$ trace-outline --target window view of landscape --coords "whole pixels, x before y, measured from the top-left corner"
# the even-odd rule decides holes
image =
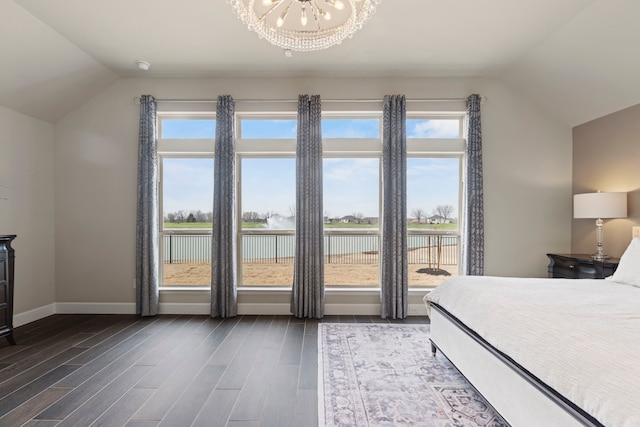
[[[369,157],[350,152],[348,156],[335,152],[326,156],[323,162],[325,281],[327,287],[338,286],[379,287],[379,268],[381,189],[380,155],[368,153]],[[275,152],[267,157],[257,155],[240,157],[238,161],[238,207],[239,286],[291,286],[295,248],[295,157],[277,157]],[[163,286],[208,286],[210,281],[214,162],[212,157],[161,156]],[[407,206],[409,286],[434,286],[450,275],[458,274],[458,208],[460,193],[460,157],[426,157],[407,158]],[[323,138],[344,138],[346,142],[359,138],[380,138],[380,119],[323,119]],[[240,123],[242,137],[246,139],[296,139],[296,120],[242,119]],[[215,119],[174,119],[162,121],[162,138],[211,138],[215,131]],[[460,138],[460,120],[411,119],[407,121],[407,138]]]

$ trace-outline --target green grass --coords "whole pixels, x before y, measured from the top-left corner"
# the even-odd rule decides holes
[[[211,229],[212,227],[212,223],[201,223],[195,222],[191,223],[191,222],[176,223],[164,222],[164,227],[165,229],[169,228],[173,228],[186,229],[184,228],[193,229],[198,229],[202,228]]]
[[[409,228],[412,229],[423,229],[444,230],[454,230],[458,229],[458,224],[410,224]]]

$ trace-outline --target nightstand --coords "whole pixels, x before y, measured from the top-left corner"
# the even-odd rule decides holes
[[[602,279],[612,275],[615,271],[619,262],[619,258],[608,258],[601,261],[592,259],[590,254],[547,254],[550,260],[548,268],[548,277],[553,278],[586,279]]]

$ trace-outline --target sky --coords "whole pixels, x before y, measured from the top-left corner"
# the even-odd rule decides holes
[[[324,214],[332,218],[358,214],[368,217],[379,217],[379,190],[380,160],[376,158],[334,158],[328,157],[323,160],[323,172]],[[289,216],[295,212],[295,158],[242,158],[241,198],[243,212],[272,213]],[[407,212],[410,217],[417,207],[431,216],[437,205],[448,204],[458,208],[460,160],[456,158],[407,158]],[[164,214],[181,210],[188,212],[194,210],[211,211],[213,204],[213,159],[199,158],[177,158],[165,157],[163,161],[163,194]],[[380,138],[379,118],[368,119],[323,119],[322,136],[328,138]],[[241,135],[245,138],[296,138],[296,120],[246,120],[242,121]],[[215,133],[215,121],[210,119],[188,120],[164,119],[160,128],[164,138],[211,138]],[[444,138],[459,137],[458,120],[441,120],[407,119],[407,138],[432,137]]]

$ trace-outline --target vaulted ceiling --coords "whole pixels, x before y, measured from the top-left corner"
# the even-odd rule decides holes
[[[54,0],[0,0],[0,105],[53,123],[122,77],[166,77],[170,78],[267,76],[458,77],[493,77],[502,79],[570,125],[574,126],[640,102],[640,57],[637,46],[640,41],[640,0],[382,0],[372,20],[350,40],[324,51],[294,54],[293,58],[285,58],[281,49],[272,46],[245,28],[224,0]],[[139,58],[153,64],[148,72],[138,70],[135,63]]]

